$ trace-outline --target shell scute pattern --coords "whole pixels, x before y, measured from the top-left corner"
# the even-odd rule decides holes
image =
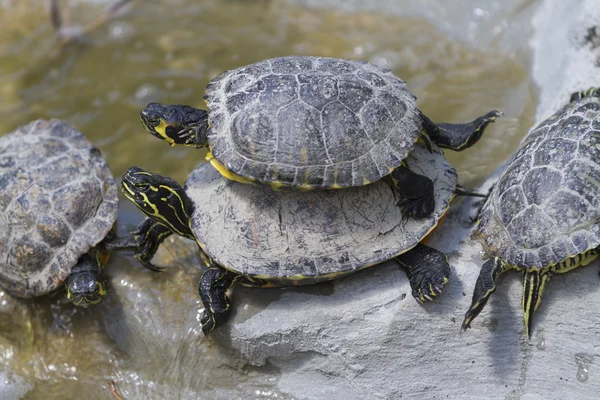
[[[390,71],[365,62],[313,57],[283,57],[264,61],[221,74],[208,85],[205,98],[209,109],[210,127],[208,139],[214,157],[233,173],[264,182],[276,181],[294,186],[327,187],[334,185],[342,187],[357,186],[380,179],[398,166],[412,148],[420,132],[421,121],[414,96],[403,81],[394,76]]]
[[[292,128],[296,134],[292,135],[286,135],[279,131],[277,133],[278,151],[272,155],[274,160],[276,157],[280,163],[287,164],[293,163],[300,157],[308,164],[318,165],[321,161],[320,150],[325,148],[324,139],[320,128],[321,124],[321,114],[315,109],[301,102],[296,102],[286,107],[281,109],[277,116],[277,127],[286,125]],[[288,121],[285,125],[283,121]],[[269,144],[265,143],[265,147]]]
[[[397,199],[393,190],[387,182],[381,181],[352,190],[298,192],[294,191],[276,191],[260,186],[243,184],[222,179],[219,173],[208,165],[201,166],[191,173],[185,184],[185,190],[195,204],[203,204],[195,208],[191,221],[191,227],[203,250],[220,265],[239,273],[288,284],[311,283],[329,279],[387,260],[412,248],[435,227],[453,197],[457,179],[456,171],[447,164],[442,152],[436,148],[433,153],[418,144],[406,159],[409,167],[416,172],[430,177],[434,182],[435,209],[431,217],[405,220],[396,204]],[[244,246],[233,246],[229,243],[240,243]]]
[[[9,161],[0,163],[0,228],[2,235],[0,242],[0,284],[16,296],[31,297],[42,295],[56,289],[70,273],[71,269],[82,255],[104,238],[112,227],[116,218],[117,204],[117,194],[116,185],[108,167],[98,151],[82,134],[65,123],[57,120],[44,121],[38,120],[18,129],[13,133],[0,138],[0,159]]]
[[[598,193],[600,186],[600,169],[598,154],[600,137],[594,126],[600,118],[600,100],[594,97],[581,99],[578,104],[565,106],[535,129],[525,138],[522,145],[507,166],[480,214],[480,227],[490,248],[509,263],[520,267],[537,269],[560,262],[569,257],[586,251],[600,245],[600,197]]]
[[[360,79],[354,75],[346,76],[344,75],[339,77],[339,90],[338,99],[341,103],[355,114],[359,113],[364,106],[373,98],[374,93],[374,89],[369,86],[371,85],[365,85],[365,81]]]
[[[330,75],[298,74],[298,80],[300,84],[299,89],[299,97],[302,102],[320,111],[324,108],[323,107],[332,101],[338,99],[339,92],[337,79]]]

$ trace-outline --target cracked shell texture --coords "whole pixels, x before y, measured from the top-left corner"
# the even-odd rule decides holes
[[[0,285],[14,295],[21,297],[33,297],[45,294],[57,288],[68,276],[80,257],[104,238],[115,223],[117,208],[117,191],[115,182],[106,162],[96,148],[77,130],[60,120],[36,120],[0,138]]]
[[[480,228],[487,244],[495,254],[512,264],[523,268],[538,269],[552,265],[596,247],[600,244],[600,98],[590,97],[568,104],[546,120],[528,134],[502,173],[480,215]]]
[[[431,153],[419,145],[408,155],[407,162],[411,170],[429,177],[434,181],[436,206],[431,216],[420,219],[404,219],[398,206],[396,194],[385,179],[363,187],[326,191],[275,191],[260,185],[248,185],[225,180],[209,165],[203,165],[192,172],[186,181],[185,189],[195,205],[191,226],[201,246],[212,258],[225,267],[242,274],[270,280],[277,284],[304,284],[327,280],[382,262],[411,249],[431,231],[446,210],[453,195],[457,179],[455,170],[448,164],[438,147]]]

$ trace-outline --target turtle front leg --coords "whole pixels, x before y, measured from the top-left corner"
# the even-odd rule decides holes
[[[151,261],[161,243],[174,232],[167,227],[157,222],[150,218],[146,218],[138,227],[136,231],[131,234],[128,240],[132,243],[135,257],[144,267],[154,271],[159,271],[163,270],[163,267],[155,266]]]
[[[451,274],[451,269],[447,257],[444,253],[420,243],[409,251],[396,257],[396,259],[407,274],[412,290],[413,297],[419,302],[431,301],[435,297],[441,293],[443,285],[447,283]]]
[[[154,265],[150,262],[157,250],[159,246],[173,231],[150,218],[146,218],[138,227],[137,229],[128,236],[123,238],[113,238],[105,240],[102,244],[107,251],[118,251],[133,250],[135,258],[145,267],[151,270],[160,271],[164,268],[160,267]]]
[[[429,216],[433,212],[435,205],[434,192],[434,188],[432,180],[425,176],[416,173],[410,170],[403,164],[394,170],[390,175],[391,182],[398,192],[400,199],[398,203],[402,210],[403,215],[407,217],[415,217],[420,218]]]
[[[493,110],[469,123],[461,124],[453,124],[445,123],[435,124],[421,112],[422,123],[422,127],[427,133],[433,142],[437,144],[439,147],[446,148],[457,151],[461,151],[474,145],[481,137],[488,124],[495,121],[497,117],[501,116],[504,114],[496,110]]]
[[[238,275],[231,272],[213,263],[203,274],[199,282],[199,293],[205,309],[201,321],[203,333],[207,335],[216,327],[225,323],[228,319],[231,313],[231,308],[230,299],[225,292],[236,282]]]
[[[476,282],[472,298],[472,303],[469,309],[466,313],[462,326],[463,331],[470,327],[472,320],[479,314],[486,304],[491,294],[495,292],[496,288],[496,281],[497,277],[511,267],[497,257],[493,257],[485,262],[483,266]]]

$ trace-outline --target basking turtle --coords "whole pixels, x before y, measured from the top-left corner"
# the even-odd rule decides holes
[[[461,150],[469,147],[478,141],[488,123],[494,121],[501,113],[493,111],[467,124],[434,124],[417,108],[416,99],[404,82],[385,69],[367,62],[304,56],[290,56],[267,60],[222,73],[209,83],[204,97],[210,112],[181,105],[149,104],[141,113],[142,124],[149,133],[169,143],[211,148],[206,158],[224,177],[244,183],[258,182],[270,185],[274,188],[293,187],[302,189],[355,187],[368,184],[388,175],[399,190],[400,204],[407,216],[428,216],[434,208],[433,186],[430,179],[411,171],[403,162],[419,138],[453,150]]]
[[[47,294],[66,285],[67,296],[75,305],[85,307],[97,303],[105,292],[105,284],[100,270],[105,260],[101,242],[111,231],[117,215],[118,194],[115,182],[107,164],[98,150],[78,131],[61,120],[36,120],[0,138],[0,243],[0,286],[15,296],[29,298]]]
[[[543,292],[549,279],[556,273],[563,273],[580,266],[585,266],[597,257],[600,243],[600,163],[600,102],[598,89],[591,89],[586,92],[573,93],[569,103],[530,132],[504,170],[479,214],[479,228],[493,256],[484,263],[475,286],[471,307],[466,313],[462,328],[466,329],[483,308],[496,287],[496,279],[502,273],[510,269],[522,270],[524,279],[522,304],[526,333],[530,333],[534,313],[541,303]]]
[[[395,189],[382,180],[363,187],[338,191],[274,191],[262,186],[246,185],[224,179],[207,163],[194,170],[186,180],[185,189],[171,179],[132,166],[122,178],[123,193],[148,217],[132,235],[137,257],[147,268],[157,269],[150,261],[161,242],[172,233],[196,240],[205,256],[212,261],[199,282],[199,292],[205,307],[202,323],[205,334],[226,321],[231,310],[225,291],[235,282],[251,286],[276,286],[310,284],[332,279],[395,258],[407,272],[413,295],[419,301],[431,300],[448,280],[450,269],[445,254],[419,243],[436,226],[455,194],[475,194],[457,185],[456,172],[446,161],[440,149],[434,146],[432,152],[417,145],[406,160],[410,168],[428,177],[434,183],[435,209],[429,217],[418,219],[404,217],[396,204]]]

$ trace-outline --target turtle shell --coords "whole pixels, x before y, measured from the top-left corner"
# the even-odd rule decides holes
[[[32,297],[45,294],[57,288],[68,276],[80,257],[104,238],[112,227],[116,219],[118,199],[116,185],[107,164],[98,150],[81,133],[64,122],[57,120],[36,120],[0,138],[0,285],[14,295],[22,297]]]
[[[585,252],[600,245],[600,152],[600,98],[590,97],[568,104],[529,133],[506,167],[481,211],[479,227],[487,244],[496,255],[517,267],[529,269],[540,269],[560,262],[568,258]]]
[[[274,191],[259,185],[248,185],[222,179],[218,172],[206,164],[193,171],[186,181],[185,190],[196,206],[191,220],[191,227],[202,249],[222,266],[238,273],[287,285],[312,283],[333,278],[385,261],[414,247],[434,228],[446,210],[454,194],[457,178],[455,170],[448,164],[441,151],[437,148],[431,153],[418,144],[406,160],[412,170],[433,179],[435,190],[435,209],[430,217],[421,219],[403,218],[394,189],[384,180],[358,188],[330,191]]]
[[[361,186],[378,180],[398,167],[413,147],[421,128],[421,117],[416,105],[416,99],[404,82],[385,69],[367,62],[304,56],[290,56],[267,60],[220,74],[208,85],[205,98],[209,111],[209,123],[208,142],[215,159],[235,174],[262,182],[305,188],[336,188]]]

